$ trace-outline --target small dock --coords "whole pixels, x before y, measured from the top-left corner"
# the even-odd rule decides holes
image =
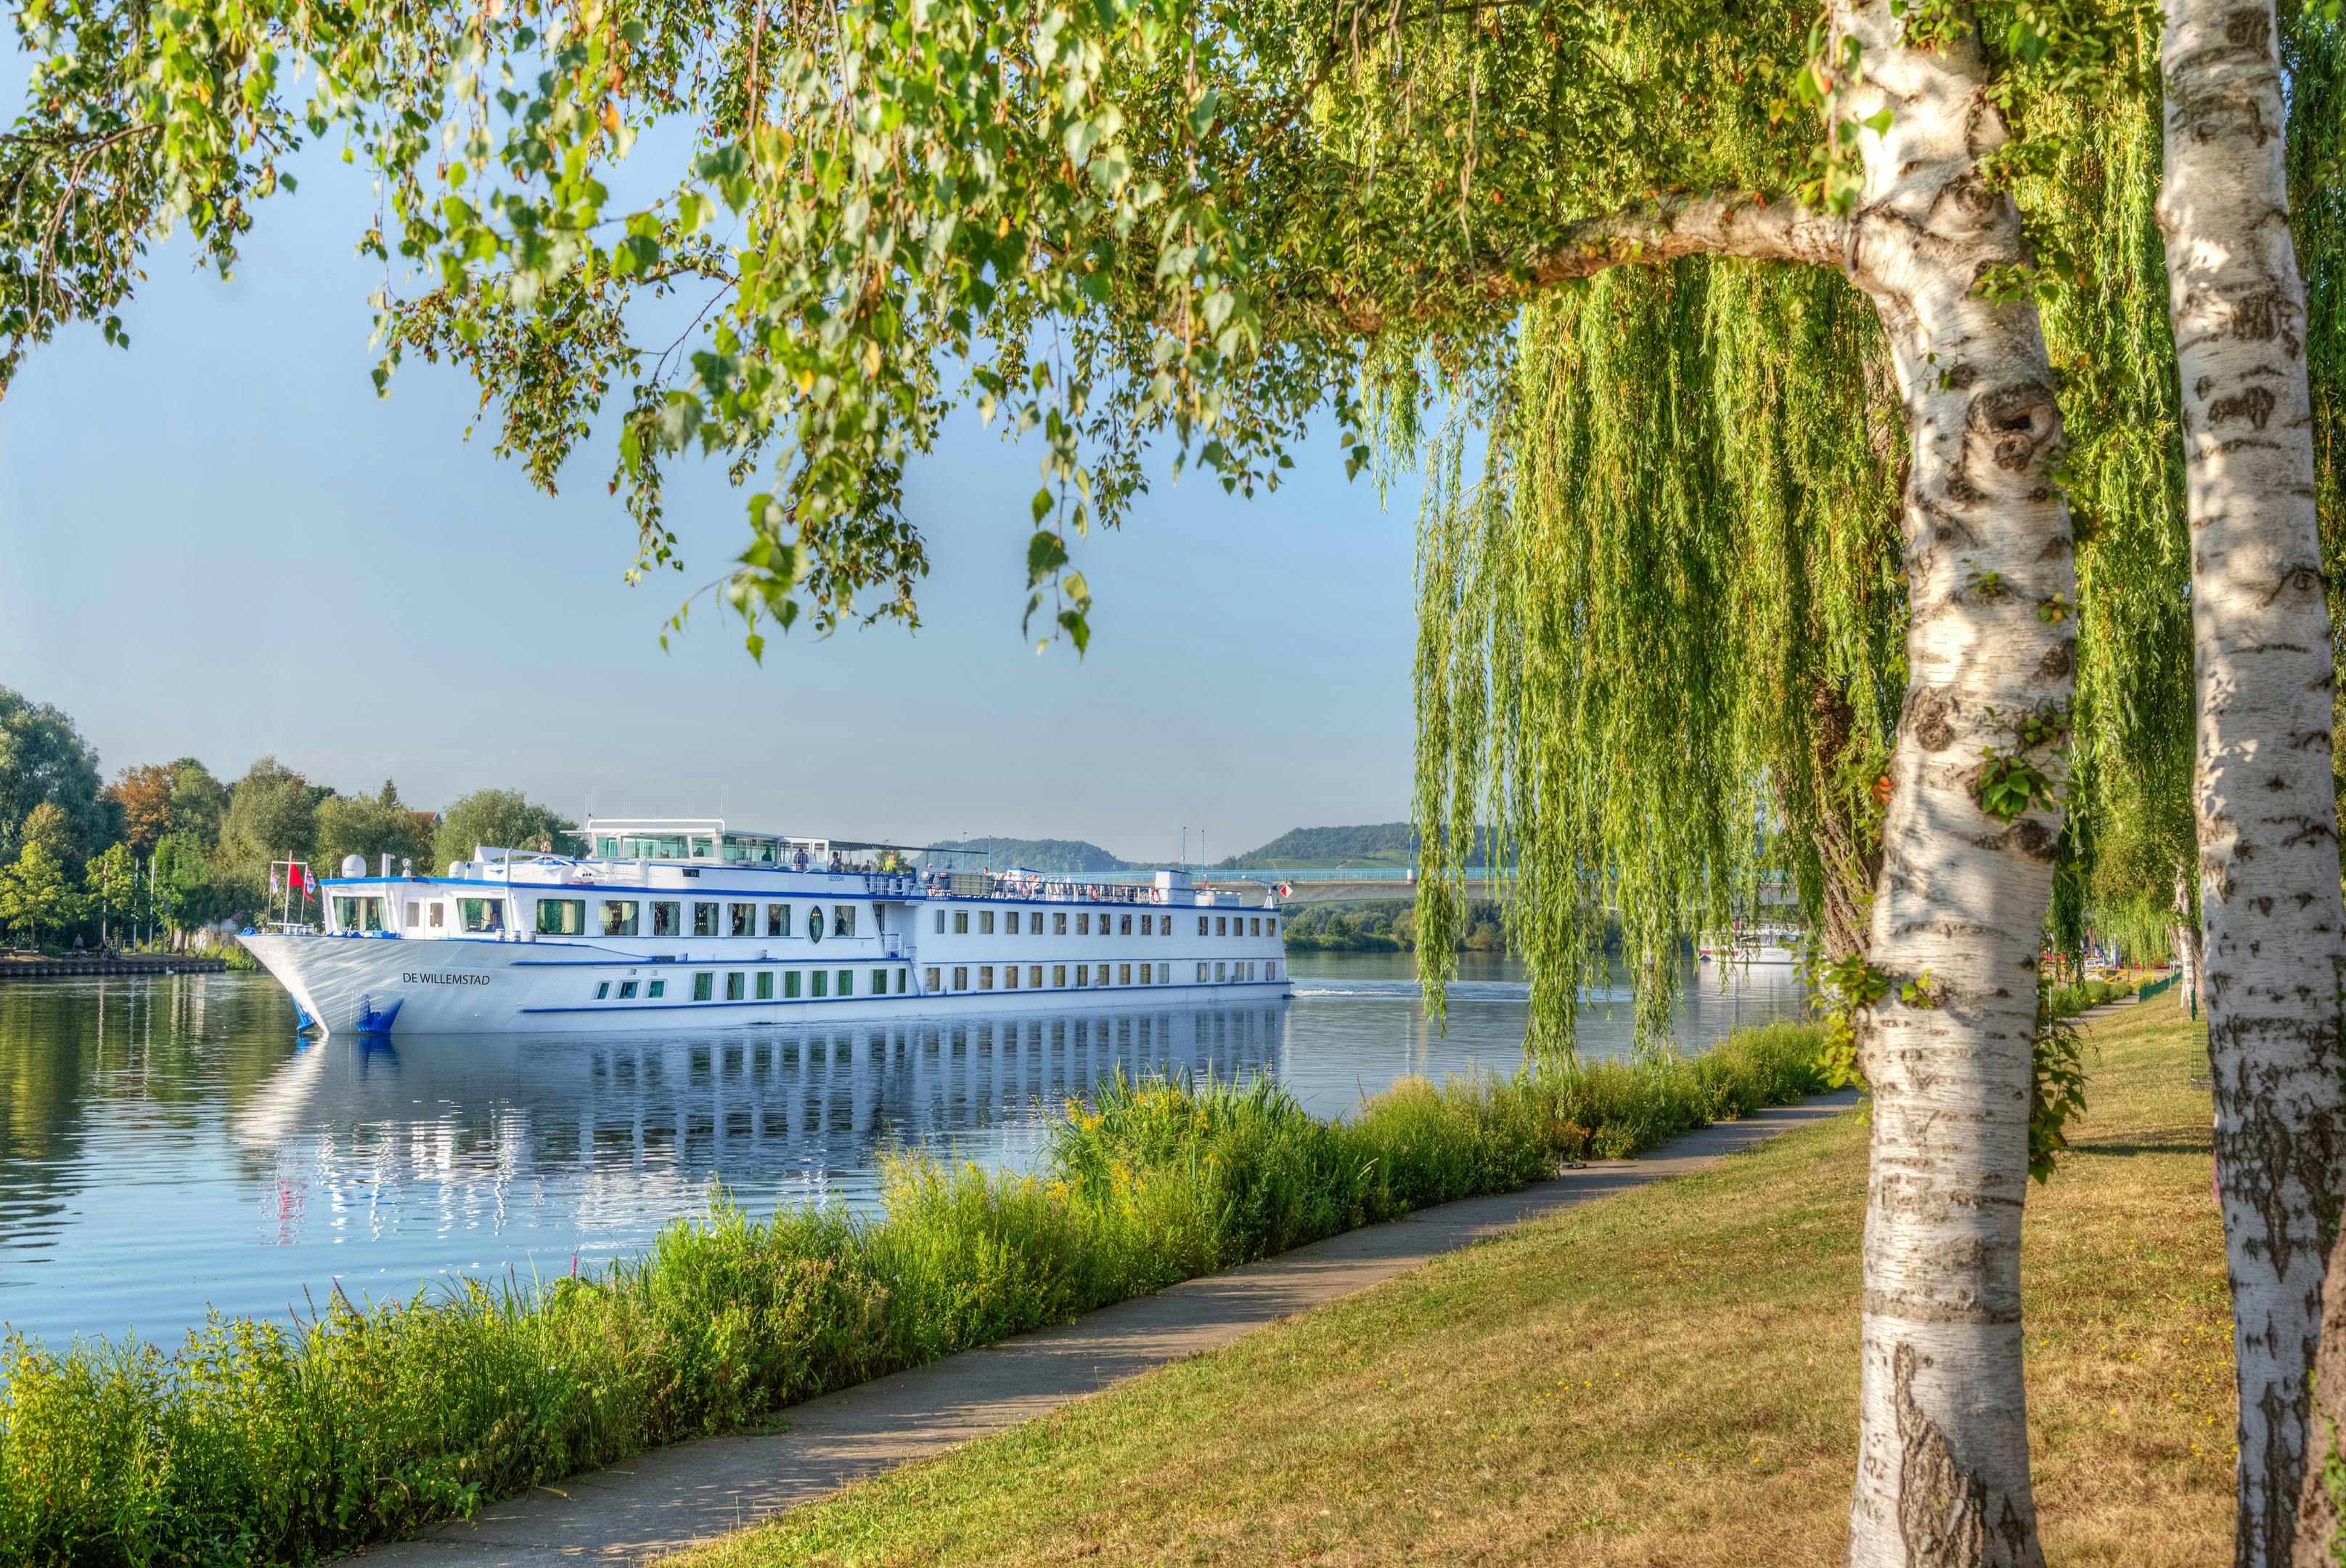
[[[221,972],[229,967],[223,959],[207,956],[142,953],[55,957],[0,952],[0,981],[71,977],[120,976]]]

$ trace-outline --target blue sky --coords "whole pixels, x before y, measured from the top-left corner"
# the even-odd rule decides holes
[[[192,270],[185,245],[160,247],[128,321],[128,353],[78,330],[34,354],[0,407],[0,682],[68,710],[107,769],[191,753],[230,777],[265,752],[346,790],[395,778],[411,804],[431,806],[479,785],[515,786],[566,809],[656,815],[709,814],[796,831],[925,839],[964,832],[1088,838],[1131,857],[1170,857],[1181,825],[1205,829],[1217,859],[1293,827],[1405,817],[1410,776],[1413,488],[1382,504],[1370,482],[1346,483],[1332,429],[1319,433],[1278,494],[1239,501],[1200,478],[1158,484],[1125,528],[1078,548],[1096,600],[1089,657],[1022,638],[1023,552],[1039,447],[1003,443],[968,417],[910,474],[910,510],[931,541],[923,626],[770,638],[762,669],[742,652],[740,624],[705,612],[663,653],[660,623],[741,545],[741,501],[714,467],[677,471],[670,497],[688,569],[628,588],[633,527],[606,490],[608,441],[590,443],[549,499],[491,452],[491,432],[463,439],[476,397],[460,372],[411,362],[382,402],[372,392],[367,296],[382,274],[351,251],[372,200],[360,171],[305,157],[300,194],[269,200],[233,281]]]

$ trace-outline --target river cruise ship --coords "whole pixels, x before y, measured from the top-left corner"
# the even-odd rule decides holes
[[[1147,884],[1075,880],[1020,871],[880,870],[830,840],[733,830],[721,821],[588,820],[580,855],[484,847],[436,877],[347,858],[342,877],[311,881],[303,866],[283,868],[284,919],[240,938],[300,1006],[305,1026],[371,1033],[611,1033],[971,1013],[1041,1011],[1286,995],[1289,986],[1277,891],[1242,894],[1205,885],[1185,870],[1158,870]],[[312,887],[324,919],[316,926],[301,919]]]

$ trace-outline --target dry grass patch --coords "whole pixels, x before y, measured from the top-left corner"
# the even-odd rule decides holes
[[[1852,1115],[1777,1139],[1709,1174],[1652,1186],[1559,1216],[1005,1433],[866,1483],[690,1556],[689,1568],[925,1563],[1351,1563],[1533,1562],[1581,1565],[1835,1564],[1841,1552],[1854,1437],[1858,1264],[1866,1127]],[[2189,1087],[2205,1039],[2162,1002],[2090,1025],[2091,1109],[2061,1174],[2032,1196],[2027,1257],[2035,1444],[2047,1553],[2062,1564],[2198,1564],[2224,1559],[2230,1528],[2229,1363],[2223,1263],[2208,1184],[2208,1095]]]

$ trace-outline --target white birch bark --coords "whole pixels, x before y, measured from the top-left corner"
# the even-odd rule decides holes
[[[2321,1205],[2338,1186],[2341,995],[2346,953],[2331,756],[2334,676],[2314,509],[2311,419],[2303,354],[2306,300],[2292,246],[2283,157],[2285,109],[2272,0],[2167,0],[2165,164],[2158,215],[2166,243],[2185,442],[2198,716],[2197,796],[2205,993],[2217,1116],[2215,1137],[2234,1311],[2239,1400],[2236,1563],[2245,1568],[2288,1562],[2308,1450],[2309,1380],[2318,1342],[2328,1239]]]
[[[1908,692],[1895,749],[1869,956],[1893,988],[1861,1022],[1862,1063],[1873,1089],[1872,1149],[1865,1236],[1860,1448],[1848,1560],[1867,1568],[2031,1568],[2042,1563],[2031,1487],[2023,1378],[2020,1258],[2039,955],[2061,814],[2048,800],[2005,822],[1984,811],[1978,793],[1988,754],[2025,759],[2059,785],[2074,684],[2075,565],[2070,517],[2050,470],[2062,436],[2054,383],[2033,303],[1978,285],[2028,260],[2014,205],[1984,178],[1978,161],[2006,138],[1976,35],[1925,49],[1905,49],[1888,0],[1835,0],[1831,21],[1862,46],[1858,81],[1840,112],[1861,122],[1888,108],[1889,128],[1861,138],[1864,174],[1849,271],[1881,311],[1905,402],[1913,458],[1903,518],[1911,613]],[[1928,976],[1926,995],[1904,1002],[1896,987]]]
[[[1857,80],[1841,85],[1836,118],[1863,121],[1889,109],[1889,127],[1860,136],[1864,187],[1854,216],[1840,221],[1785,199],[1673,196],[1570,228],[1528,270],[1488,284],[1496,298],[1611,267],[1707,252],[1838,266],[1876,303],[1892,354],[1912,453],[1902,522],[1910,606],[1909,676],[1868,936],[1870,961],[1893,989],[1859,1021],[1862,1064],[1873,1088],[1872,1156],[1865,1237],[1860,1457],[1848,1558],[1858,1568],[2042,1568],[2027,1454],[2019,1266],[2040,946],[2061,815],[2049,799],[2004,821],[1984,810],[1979,792],[1989,758],[2025,760],[2061,786],[2075,669],[2075,547],[2066,504],[2050,474],[2062,438],[2054,382],[2033,302],[1993,280],[2029,260],[2015,209],[1979,166],[2006,137],[1976,36],[1907,50],[1892,0],[1831,0],[1832,26],[1862,46]],[[1345,319],[1362,331],[1388,324],[1356,310]]]

